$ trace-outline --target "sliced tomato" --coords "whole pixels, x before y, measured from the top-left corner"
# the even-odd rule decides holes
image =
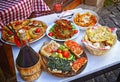
[[[82,58],[78,59],[78,63],[79,61],[83,66],[87,60],[85,57],[80,57]]]
[[[84,65],[86,63],[87,59],[84,57],[82,57],[78,59],[73,63],[81,63],[79,64]]]
[[[76,72],[83,66],[79,63],[73,63],[72,65],[72,69]]]
[[[77,70],[81,67],[79,63],[79,65],[75,63],[72,65],[72,68],[75,70]]]
[[[71,40],[68,40],[67,42],[66,40],[64,44],[72,51],[76,54],[80,54],[84,51],[83,50],[82,46],[78,44],[78,43]]]
[[[76,72],[77,71],[86,63],[87,59],[84,57],[82,57],[78,59],[72,64],[72,69]]]

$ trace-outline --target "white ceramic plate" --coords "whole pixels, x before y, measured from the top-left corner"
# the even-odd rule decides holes
[[[64,39],[56,39],[48,35],[50,32],[51,27],[52,28],[55,23],[54,23],[49,26],[48,27],[46,31],[47,36],[51,39],[55,40],[56,41],[61,41],[72,40],[76,38],[78,37],[76,36],[78,36],[80,31],[79,30],[79,28],[75,26],[76,27],[74,28],[79,31],[71,37],[72,38]],[[70,24],[75,25],[73,23]]]
[[[8,44],[12,45],[16,45],[16,44],[5,41],[2,39],[2,34],[0,30],[0,40],[5,43]],[[41,39],[45,36],[45,32],[41,37],[37,39],[30,42],[28,43],[33,43]]]
[[[75,12],[75,13],[72,18],[73,23],[78,27],[80,28],[78,29],[85,30],[88,28],[93,27],[91,26],[87,27],[83,27],[78,25],[74,22],[74,18],[78,13],[83,14],[87,12],[89,12],[89,13],[94,15],[95,17],[96,15],[97,21],[97,22],[94,26],[98,24],[99,18],[98,14],[95,12],[91,10],[83,9],[81,11],[81,8],[79,12],[79,10]]]

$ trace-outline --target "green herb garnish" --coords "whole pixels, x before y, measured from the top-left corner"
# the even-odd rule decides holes
[[[51,70],[55,69],[60,70],[63,72],[68,72],[72,70],[71,66],[70,65],[70,61],[60,58],[55,58],[51,56],[50,55],[48,62],[48,68],[52,69]]]

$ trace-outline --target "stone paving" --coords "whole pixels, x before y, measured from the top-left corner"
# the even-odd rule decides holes
[[[120,71],[120,69],[116,69],[116,70],[111,71],[103,74],[95,77],[89,80],[85,81],[82,82],[116,82],[117,77]]]

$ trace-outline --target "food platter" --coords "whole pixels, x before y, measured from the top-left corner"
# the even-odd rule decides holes
[[[85,10],[81,10],[76,12],[75,13],[72,18],[73,23],[78,27],[79,27],[79,29],[83,30],[87,30],[86,29],[91,27],[97,25],[99,20],[99,17],[96,12],[95,12],[91,10],[83,9]]]
[[[7,44],[14,45],[15,45],[14,38],[14,33],[8,28],[12,28],[11,29],[15,30],[15,33],[16,31],[18,38],[19,36],[18,32],[20,29],[24,29],[26,33],[27,39],[28,37],[28,42],[31,43],[35,42],[39,40],[45,36],[46,28],[47,30],[47,25],[42,21],[33,20],[29,19],[25,19],[27,20],[22,20],[14,21],[10,23],[5,26],[4,27],[0,33],[0,37],[1,41]]]
[[[85,68],[87,64],[88,60],[85,52],[83,51],[84,52],[80,54],[79,57],[76,57],[76,55],[72,53],[67,47],[64,47],[63,51],[61,53],[60,50],[59,48],[62,46],[61,50],[63,48],[63,44],[60,44],[60,46],[57,50],[57,51],[52,52],[52,54],[48,56],[49,53],[43,53],[43,50],[49,49],[51,42],[53,42],[52,44],[56,45],[56,48],[58,44],[59,45],[58,43],[54,43],[54,41],[50,41],[50,42],[46,44],[46,43],[43,45],[39,52],[42,60],[41,61],[42,65],[44,70],[53,75],[59,77],[70,77],[78,74],[82,72]],[[69,52],[71,53],[69,55],[73,54],[71,55],[73,55],[71,59],[71,57],[68,57],[68,58],[64,55],[64,48],[66,51],[65,52]],[[71,65],[68,65],[68,61],[70,64]],[[62,57],[60,56],[62,53]],[[72,41],[74,43],[71,39],[70,41]],[[66,48],[67,49],[69,50],[67,51]],[[68,68],[71,67],[71,69]],[[47,44],[47,48],[46,46]],[[60,68],[59,66],[60,64]],[[77,68],[76,66],[77,64]],[[51,67],[52,65],[52,69]],[[53,45],[52,46],[53,48]],[[48,55],[45,55],[46,54]],[[57,64],[59,65],[56,65]]]
[[[11,45],[17,45],[14,43],[8,42],[2,39],[2,34],[0,30],[0,40],[4,43]],[[41,37],[33,41],[32,41],[28,43],[33,43],[41,39],[45,36],[45,32]]]
[[[82,65],[81,69],[76,73],[63,74],[60,75],[59,73],[52,73],[46,68],[48,67],[44,65],[46,65],[46,62],[44,62],[48,59],[45,57],[41,54],[40,54],[42,58],[42,62],[41,60],[42,64],[42,65],[45,71],[49,72],[48,73],[58,77],[69,77],[74,76],[81,73],[85,68],[87,66],[87,62],[83,67]],[[83,57],[87,58],[87,56],[85,52],[82,52],[84,53],[80,56]]]
[[[73,27],[75,31],[78,31],[75,33],[70,37],[65,39],[55,38],[53,34],[53,36],[49,35],[51,31],[50,30],[54,28],[55,24],[54,22],[53,24],[49,25],[46,31],[47,36],[51,39],[57,41],[61,41],[72,40],[76,38],[77,38],[78,34],[79,36],[79,32],[80,32],[78,27],[77,27],[72,23],[71,22],[71,27]],[[59,33],[58,30],[57,32]]]

